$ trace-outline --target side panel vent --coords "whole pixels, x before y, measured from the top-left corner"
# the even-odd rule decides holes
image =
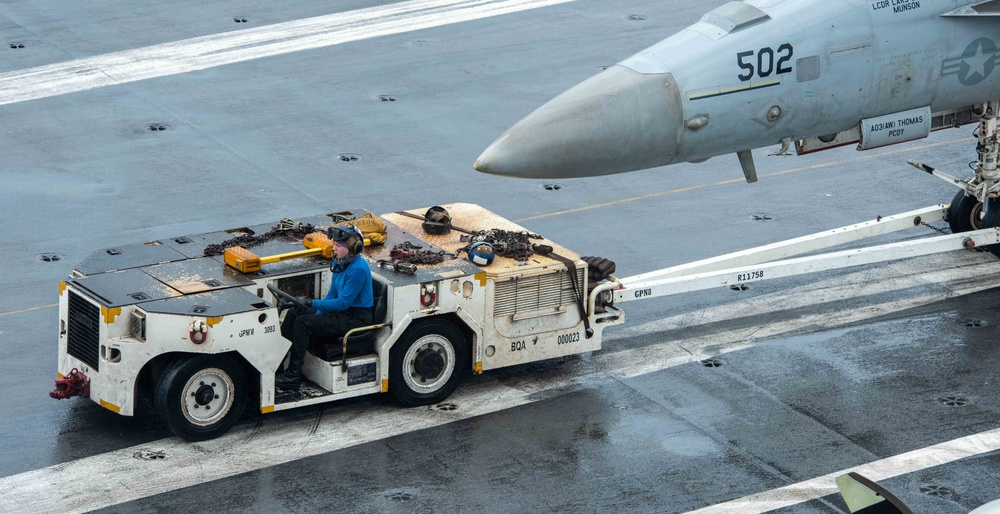
[[[139,341],[146,342],[146,318],[144,313],[134,310],[133,310],[130,316],[130,322],[129,327],[131,336]]]
[[[503,316],[574,304],[578,299],[568,272],[564,270],[553,273],[495,283],[494,316]],[[577,269],[578,283],[583,287],[584,269]]]

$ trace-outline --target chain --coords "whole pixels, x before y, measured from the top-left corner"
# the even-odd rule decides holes
[[[299,239],[315,231],[315,226],[310,224],[304,224],[288,218],[284,218],[268,232],[257,236],[251,235],[244,235],[235,237],[217,244],[206,245],[203,254],[205,256],[213,256],[222,255],[227,248],[238,246],[246,248],[257,246],[277,237],[284,237],[292,239]]]
[[[445,257],[448,256],[455,258],[455,256],[444,251],[435,252],[430,250],[423,250],[421,245],[414,244],[408,241],[402,243],[394,246],[390,251],[390,257],[395,261],[414,264],[436,264],[444,261]]]
[[[527,232],[517,232],[500,229],[490,229],[475,232],[469,235],[462,235],[460,241],[470,243],[455,253],[469,252],[472,244],[479,242],[486,242],[493,246],[495,254],[502,257],[513,258],[518,261],[527,261],[535,252],[536,250],[530,239],[544,239],[539,235]]]
[[[951,234],[950,230],[945,229],[933,226],[925,222],[921,221],[920,225],[942,234],[945,235]]]

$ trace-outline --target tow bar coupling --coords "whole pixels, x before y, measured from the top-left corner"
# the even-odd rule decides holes
[[[89,397],[89,381],[83,373],[79,372],[77,368],[73,368],[68,375],[56,379],[55,383],[56,389],[49,393],[50,397],[56,399],[66,399],[74,396]]]

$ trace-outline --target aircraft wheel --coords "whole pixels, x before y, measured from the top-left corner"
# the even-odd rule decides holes
[[[964,190],[959,190],[953,199],[948,210],[948,222],[951,229],[952,233],[957,233],[981,229],[984,227],[984,221],[982,217],[982,204],[978,199],[966,195]]]
[[[160,418],[176,435],[191,441],[201,441],[215,438],[227,432],[240,417],[246,402],[246,380],[243,368],[229,357],[204,355],[179,359],[171,363],[164,371],[156,385],[154,393],[154,404]]]
[[[402,337],[393,347],[390,352],[389,389],[394,398],[404,406],[417,406],[437,403],[448,397],[457,387],[469,367],[469,354],[468,345],[462,333],[453,323],[440,319],[431,319],[409,327]]]
[[[991,228],[1000,227],[1000,199],[990,199],[986,215],[983,219],[983,228]],[[986,248],[990,250],[995,255],[1000,256],[1000,244],[988,245]]]

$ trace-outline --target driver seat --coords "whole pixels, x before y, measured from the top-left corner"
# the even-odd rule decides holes
[[[326,362],[338,361],[343,358],[343,335],[332,338],[314,338],[310,341],[309,352]],[[370,354],[374,353],[374,330],[366,330],[352,334],[348,341],[347,356],[352,357]],[[388,286],[373,276],[372,287],[374,303],[373,316],[373,324],[382,324],[385,320],[387,311],[388,295]]]

